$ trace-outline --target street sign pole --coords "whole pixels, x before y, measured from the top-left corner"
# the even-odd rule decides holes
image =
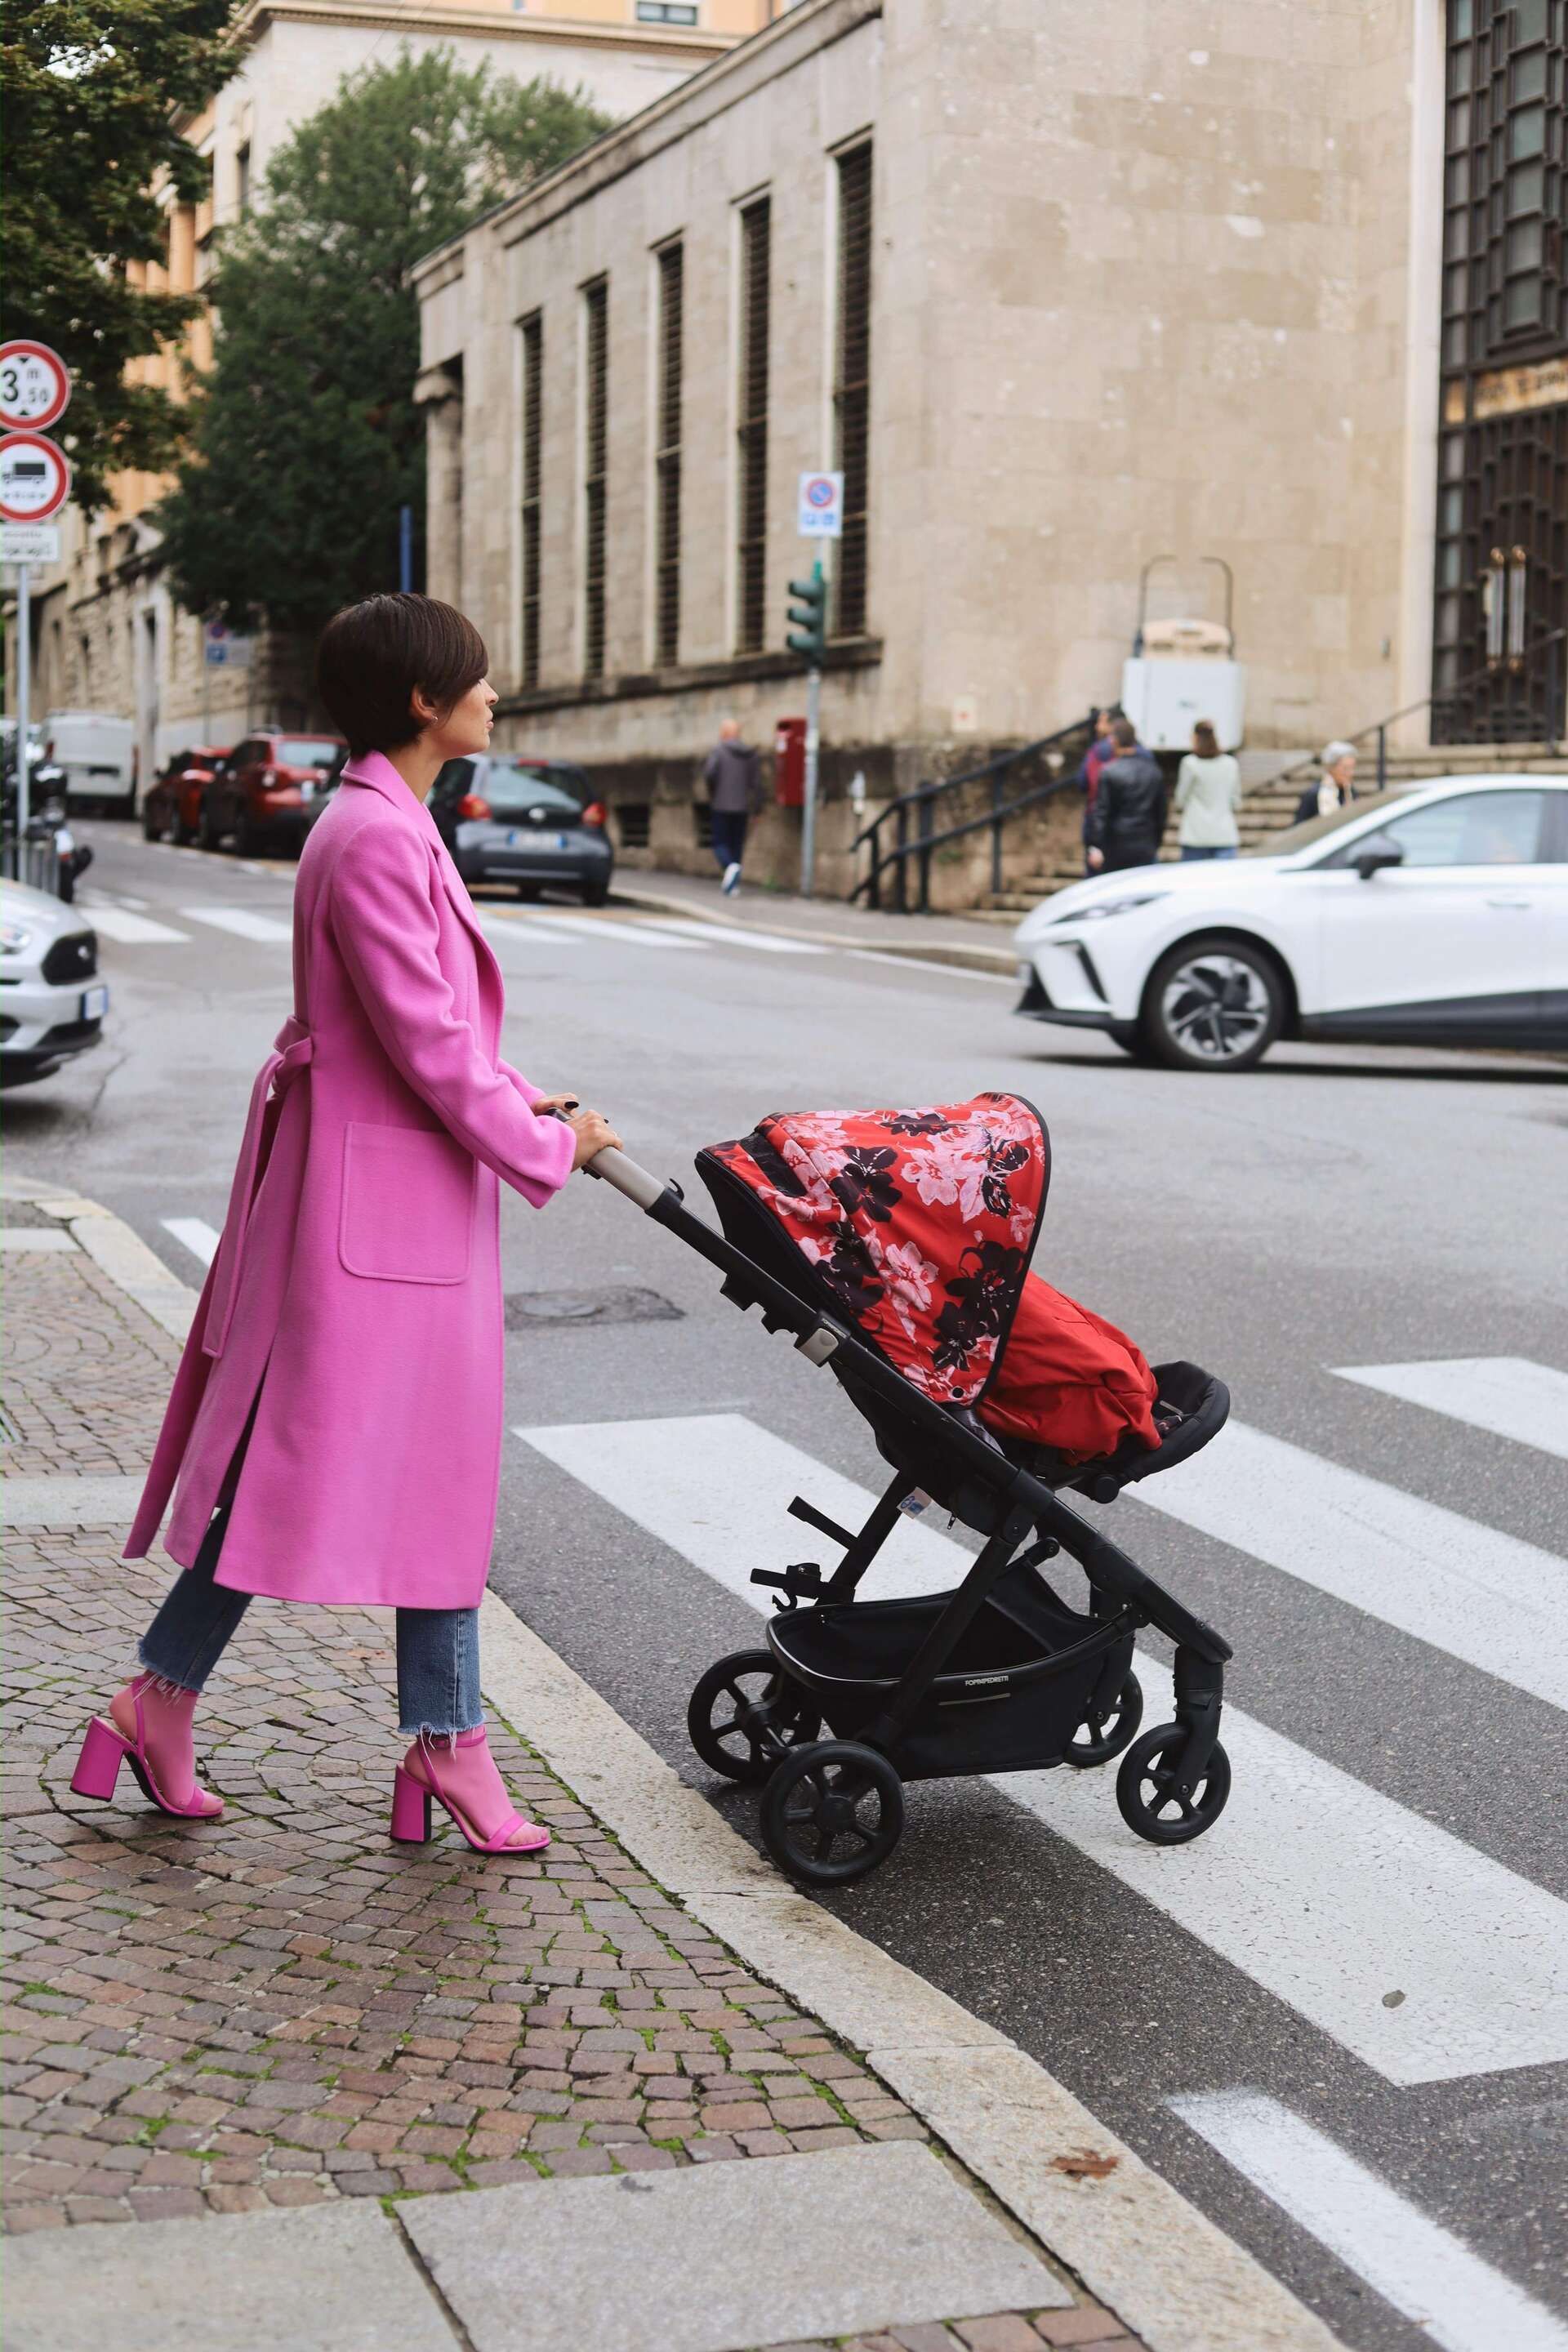
[[[29,785],[28,736],[30,693],[30,567],[26,562],[16,564],[17,595],[16,616],[17,638],[16,740],[17,773],[16,802],[17,875],[20,879],[26,873],[25,846],[29,819]]]
[[[822,670],[814,665],[808,672],[802,841],[801,896],[807,898],[813,896],[818,779],[819,730]],[[817,562],[814,576],[821,578],[821,562]]]
[[[814,893],[819,761],[823,641],[826,635],[826,592],[821,558],[814,563],[810,594],[805,583],[791,583],[791,593],[803,600],[800,607],[792,607],[791,616],[802,631],[787,639],[791,649],[809,653],[802,839],[801,895],[808,899]],[[818,541],[839,538],[842,529],[844,479],[842,472],[820,471],[802,473],[798,486],[797,530],[800,537]]]

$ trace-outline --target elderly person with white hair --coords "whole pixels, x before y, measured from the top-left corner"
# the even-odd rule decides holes
[[[1319,757],[1323,772],[1320,781],[1305,789],[1298,803],[1294,822],[1304,823],[1347,806],[1356,796],[1352,786],[1358,759],[1354,745],[1338,738],[1325,745]]]

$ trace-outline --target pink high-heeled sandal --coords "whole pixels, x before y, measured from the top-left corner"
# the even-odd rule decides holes
[[[75,1794],[107,1801],[112,1799],[121,1765],[128,1761],[147,1799],[162,1812],[177,1818],[216,1820],[224,1811],[223,1801],[199,1786],[191,1769],[191,1794],[184,1801],[173,1799],[160,1783],[158,1768],[150,1750],[149,1716],[153,1717],[151,1740],[162,1746],[159,1734],[168,1732],[189,1748],[189,1720],[197,1695],[163,1682],[150,1672],[134,1678],[116,1698],[129,1698],[134,1708],[136,1732],[133,1739],[110,1718],[94,1717],[89,1725],[70,1786]]]
[[[458,1781],[478,1777],[458,1759],[483,1748],[485,1763],[495,1773],[483,1725],[440,1744],[426,1737],[416,1740],[395,1772],[390,1833],[393,1841],[421,1843],[430,1840],[432,1799],[440,1803],[472,1850],[488,1855],[534,1854],[550,1844],[550,1832],[510,1809],[494,1832],[481,1837],[465,1807],[483,1792],[479,1787],[459,1788]],[[451,1766],[445,1787],[436,1761],[437,1752],[445,1753]],[[510,1843],[519,1829],[532,1831],[532,1835],[522,1843]]]

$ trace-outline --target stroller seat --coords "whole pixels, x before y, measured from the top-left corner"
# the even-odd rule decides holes
[[[1089,1462],[1071,1463],[1047,1446],[1000,1440],[1007,1457],[1055,1489],[1069,1488],[1102,1504],[1113,1500],[1125,1486],[1138,1483],[1193,1456],[1216,1435],[1229,1416],[1230,1398],[1226,1384],[1197,1365],[1180,1360],[1152,1367],[1158,1387],[1152,1412],[1162,1443],[1151,1450],[1131,1433],[1112,1454]]]

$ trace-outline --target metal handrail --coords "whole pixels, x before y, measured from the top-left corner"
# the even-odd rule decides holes
[[[872,859],[868,873],[853,887],[851,904],[864,894],[870,908],[880,909],[882,875],[892,869],[896,911],[908,912],[908,869],[910,859],[919,860],[918,911],[929,912],[931,857],[936,848],[989,827],[992,834],[992,889],[1001,889],[1001,830],[1006,820],[1069,787],[1073,778],[1064,774],[1005,802],[1002,797],[1004,774],[1086,730],[1092,736],[1095,710],[1039,739],[952,776],[923,783],[889,802],[853,840],[852,853],[869,845]],[[931,823],[936,802],[947,793],[988,778],[992,785],[992,806],[988,812],[937,831]],[[897,837],[890,847],[883,849],[880,828],[891,819]],[[919,825],[914,838],[910,838],[910,810],[917,812]]]
[[[1354,746],[1373,734],[1377,740],[1377,791],[1386,790],[1388,730],[1406,719],[1446,703],[1496,673],[1498,663],[1487,662],[1452,683],[1342,739]],[[1517,677],[1526,669],[1536,654],[1549,649],[1554,652],[1568,641],[1568,625],[1548,632],[1530,643],[1510,666]],[[1548,680],[1546,751],[1552,755],[1561,748],[1559,739],[1551,731],[1556,705],[1559,666],[1555,658],[1550,665]],[[1318,754],[1309,754],[1267,779],[1269,787],[1288,782],[1319,764]]]

